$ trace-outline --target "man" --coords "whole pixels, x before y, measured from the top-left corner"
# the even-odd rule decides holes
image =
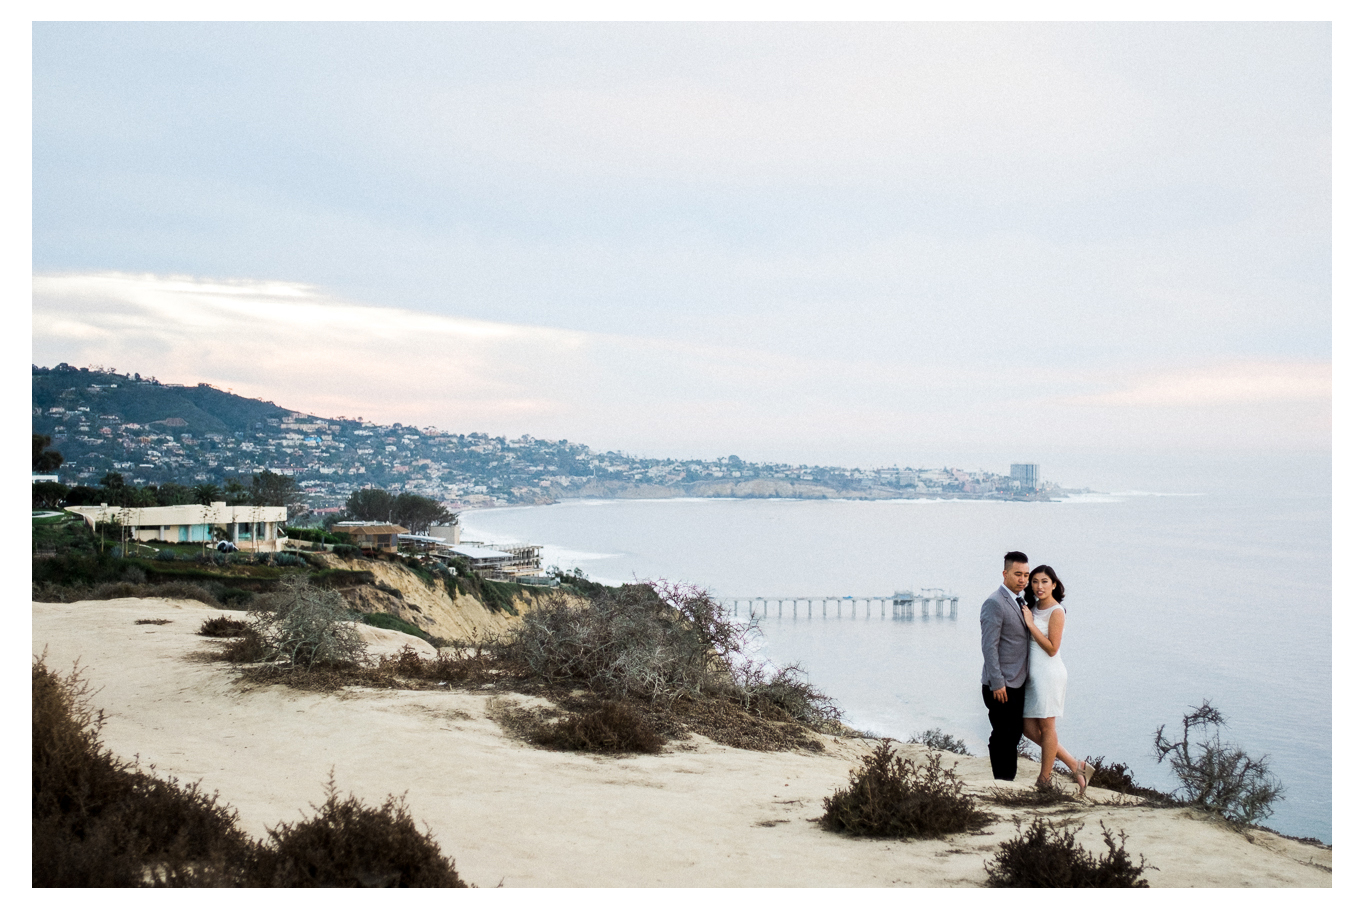
[[[1029,578],[1028,556],[1018,551],[1011,551],[1004,556],[1003,584],[982,605],[980,617],[981,645],[984,659],[982,690],[992,729],[989,741],[989,751],[994,778],[1002,780],[1014,780],[1017,771],[1018,745],[1023,733],[1024,688],[1027,679],[1030,636],[1022,615],[1024,604],[1022,594]]]

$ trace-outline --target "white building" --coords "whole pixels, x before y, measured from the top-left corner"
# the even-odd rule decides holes
[[[92,528],[99,522],[115,522],[130,530],[134,539],[140,541],[189,542],[211,542],[216,540],[213,529],[217,528],[241,550],[258,551],[279,551],[283,545],[287,508],[282,506],[227,505],[224,501],[207,505],[189,505],[128,508],[107,505],[67,507],[66,511],[80,515]]]

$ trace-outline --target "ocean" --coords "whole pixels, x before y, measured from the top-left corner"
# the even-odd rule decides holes
[[[941,588],[960,597],[957,617],[882,618],[879,607],[821,611],[791,604],[761,620],[763,656],[776,663],[800,662],[814,684],[838,700],[851,727],[901,739],[935,726],[964,740],[975,754],[985,755],[989,727],[980,693],[979,607],[1000,582],[1002,553],[1015,548],[1054,568],[1066,586],[1068,619],[1061,653],[1069,672],[1066,711],[1058,723],[1060,742],[1075,754],[1126,763],[1142,784],[1173,790],[1177,781],[1152,754],[1156,728],[1178,729],[1183,715],[1206,699],[1226,716],[1222,737],[1268,759],[1286,791],[1266,825],[1288,834],[1332,842],[1331,661],[1331,464],[1325,457],[1283,461],[1231,476],[1185,472],[1183,482],[1033,503],[959,500],[832,501],[703,499],[580,501],[464,512],[466,539],[541,544],[546,565],[580,569],[603,583],[666,578],[703,587],[722,597],[889,596],[895,591]]]

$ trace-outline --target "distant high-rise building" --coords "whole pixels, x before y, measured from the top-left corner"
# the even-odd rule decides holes
[[[1021,489],[1028,491],[1037,491],[1039,474],[1037,464],[1010,464],[1010,475],[1012,480],[1019,482]]]

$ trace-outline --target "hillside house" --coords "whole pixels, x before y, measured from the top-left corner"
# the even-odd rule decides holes
[[[393,553],[398,553],[398,535],[407,535],[408,529],[394,524],[374,523],[359,521],[337,522],[331,529],[333,533],[345,533],[363,550]]]
[[[117,523],[130,530],[132,538],[139,541],[160,541],[173,543],[210,542],[220,539],[231,540],[240,550],[269,552],[282,550],[287,509],[281,506],[228,505],[224,502],[215,502],[208,505],[189,505],[128,508],[107,505],[67,507],[66,511],[80,515],[92,528],[98,523]]]

